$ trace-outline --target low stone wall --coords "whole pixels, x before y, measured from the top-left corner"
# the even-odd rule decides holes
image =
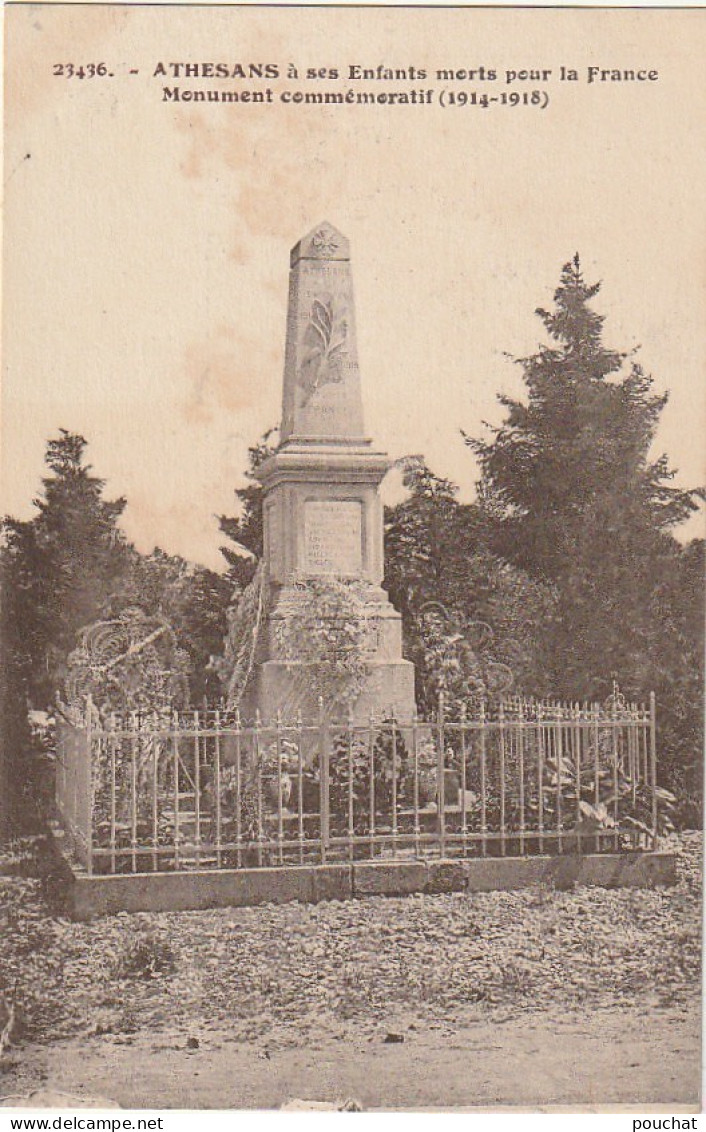
[[[561,889],[579,885],[597,885],[607,887],[651,887],[676,883],[676,858],[672,852],[494,859],[399,861],[390,860],[344,864],[185,872],[92,876],[72,866],[67,891],[68,913],[75,919],[83,920],[120,911],[172,911],[244,906],[295,901],[310,903],[331,899],[342,900],[378,895],[397,896],[418,893],[481,892],[516,889],[547,882]]]

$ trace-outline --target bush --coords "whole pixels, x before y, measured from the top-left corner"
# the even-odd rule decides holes
[[[142,932],[131,939],[118,959],[115,966],[115,973],[117,978],[154,978],[162,975],[175,973],[176,967],[176,955],[170,943],[152,932]]]

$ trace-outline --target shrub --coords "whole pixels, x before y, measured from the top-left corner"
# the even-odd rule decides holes
[[[141,932],[129,941],[116,962],[115,975],[119,978],[154,978],[162,975],[175,973],[176,965],[176,955],[170,943],[153,932]]]

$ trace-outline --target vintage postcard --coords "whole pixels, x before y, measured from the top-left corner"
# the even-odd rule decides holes
[[[14,3],[5,6],[2,443],[2,744],[0,767],[0,1099],[9,1108],[634,1111],[670,1113],[671,1127],[691,1127],[701,1099],[700,1036],[706,300],[705,10]]]

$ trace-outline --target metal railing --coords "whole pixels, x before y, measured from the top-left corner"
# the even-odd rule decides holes
[[[57,724],[57,809],[76,856],[89,872],[103,873],[246,867],[362,860],[382,857],[497,856],[654,849],[659,828],[654,696],[648,708],[613,698],[606,705],[544,702],[515,698],[452,707],[441,699],[432,720],[369,719],[366,723],[331,720],[322,709],[318,719],[244,723],[236,713],[215,709],[101,717],[89,699],[80,713]]]

